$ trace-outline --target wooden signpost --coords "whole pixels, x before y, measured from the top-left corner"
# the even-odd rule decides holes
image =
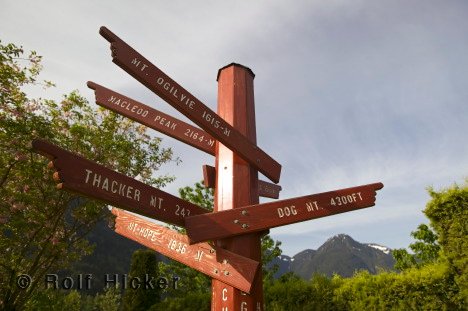
[[[255,261],[228,251],[222,248],[205,243],[189,245],[187,236],[170,229],[145,220],[141,218],[119,209],[113,208],[112,213],[117,216],[116,221],[115,231],[120,234],[160,253],[165,256],[175,260],[224,283],[232,286],[242,291],[249,293],[258,267],[260,263]]]
[[[214,212],[208,213],[205,209],[119,173],[42,140],[33,141],[33,149],[51,159],[49,166],[56,170],[54,177],[60,189],[66,189],[151,218],[186,228],[187,236],[163,227],[121,210],[113,209],[116,219],[116,232],[140,243],[203,273],[212,278],[212,310],[233,311],[263,310],[263,291],[261,261],[261,236],[271,228],[374,206],[377,191],[383,188],[383,183],[376,183],[278,201],[259,204],[259,196],[278,199],[281,186],[258,180],[258,172],[262,173],[275,183],[279,182],[281,165],[257,146],[253,84],[254,74],[250,69],[238,64],[231,64],[218,71],[218,114],[211,110],[181,86],[105,27],[101,27],[100,34],[111,43],[112,61],[176,109],[193,121],[200,129],[104,87],[93,82],[88,82],[88,86],[95,91],[96,102],[104,107],[215,156],[216,167],[203,166],[204,185],[215,189]]]

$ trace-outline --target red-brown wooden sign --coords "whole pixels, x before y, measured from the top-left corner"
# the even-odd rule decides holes
[[[382,183],[376,183],[361,186],[289,199],[279,201],[260,204],[212,213],[185,218],[187,232],[191,243],[223,238],[258,231],[308,220],[368,207],[374,206],[376,197],[376,191],[384,187]]]
[[[117,233],[122,235],[179,262],[199,271],[215,279],[219,280],[249,294],[259,263],[251,259],[236,254],[221,248],[205,243],[190,245],[187,236],[170,229],[145,220],[122,210],[114,208],[112,212],[117,216],[115,230]]]
[[[258,179],[258,192],[259,196],[264,197],[276,199],[280,198],[279,197],[279,192],[281,191],[282,187],[278,185],[264,181]],[[204,183],[205,187],[211,188],[215,188],[216,180],[216,168],[208,165],[204,165],[203,168]]]
[[[177,119],[132,99],[88,80],[88,87],[95,90],[96,103],[115,112],[167,135],[190,145],[211,155],[215,155],[215,140],[211,135],[200,129]]]
[[[278,199],[279,197],[279,193],[282,189],[282,187],[278,185],[267,182],[262,180],[258,180],[258,188],[259,194],[260,196],[269,198]]]
[[[206,213],[205,209],[148,185],[79,156],[43,140],[34,140],[32,144],[33,149],[51,159],[50,167],[55,169],[54,177],[59,183],[58,188],[72,191],[136,213],[179,226],[184,226],[184,218],[188,216]]]
[[[275,183],[279,182],[281,170],[281,165],[249,140],[236,129],[220,117],[213,111],[163,72],[117,36],[105,27],[100,27],[100,33],[105,39],[111,43],[111,48],[113,61],[124,70],[160,97],[226,146],[235,152],[241,157],[252,165]]]

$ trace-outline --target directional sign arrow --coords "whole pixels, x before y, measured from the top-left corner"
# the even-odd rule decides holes
[[[54,179],[58,181],[58,188],[69,190],[142,215],[180,226],[184,226],[184,217],[209,212],[198,206],[134,179],[100,165],[43,140],[33,140],[32,145],[33,149],[39,153],[46,156],[52,160],[48,165],[58,171],[54,173]]]
[[[279,199],[279,192],[281,191],[282,187],[278,185],[267,182],[262,180],[258,180],[258,195],[262,197],[266,197],[275,199]],[[203,165],[203,169],[204,183],[205,187],[211,188],[215,188],[216,180],[216,168],[212,166],[207,165]]]
[[[102,86],[94,82],[88,81],[88,87],[95,90],[96,103],[115,112],[167,135],[201,150],[211,155],[215,154],[215,140],[211,135],[200,129],[177,119],[132,99]]]
[[[242,291],[249,293],[259,264],[258,262],[223,249],[206,243],[200,243],[189,246],[188,237],[175,231],[153,223],[119,209],[114,209],[111,211],[117,216],[115,231],[120,234],[177,261],[203,273],[210,277],[218,280],[237,288]]]
[[[192,216],[185,219],[187,232],[191,243],[195,243],[203,241],[215,240],[237,235],[258,231],[308,220],[368,207],[375,206],[376,191],[384,187],[382,183],[375,183],[361,186],[289,199],[244,207],[201,215]]]
[[[250,141],[243,135],[200,101],[135,50],[113,33],[105,27],[100,27],[100,33],[105,39],[111,43],[111,48],[113,60],[120,67],[195,123],[218,140],[221,143],[235,152],[241,157],[252,165],[275,183],[279,182],[281,170],[281,165]]]

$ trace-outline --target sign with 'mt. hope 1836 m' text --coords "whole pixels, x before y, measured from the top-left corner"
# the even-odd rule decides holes
[[[182,263],[211,277],[233,286],[245,292],[250,292],[251,286],[257,270],[259,263],[255,261],[228,251],[222,248],[206,243],[200,243],[189,246],[188,237],[175,231],[148,221],[124,211],[115,208],[111,211],[117,216],[116,221],[115,231],[120,234],[152,249],[163,255]]]

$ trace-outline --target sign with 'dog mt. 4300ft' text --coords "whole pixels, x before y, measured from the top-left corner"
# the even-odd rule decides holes
[[[376,199],[376,191],[383,187],[383,183],[376,183],[366,185],[289,199],[273,202],[260,204],[223,211],[185,218],[187,231],[191,243],[224,238],[237,235],[264,230],[276,227],[346,212],[373,206]]]

